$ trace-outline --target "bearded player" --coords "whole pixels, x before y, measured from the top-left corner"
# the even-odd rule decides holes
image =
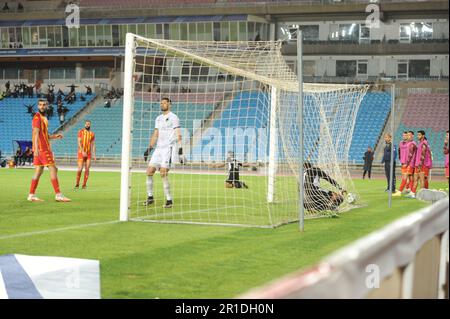
[[[399,157],[401,161],[402,167],[402,181],[398,192],[394,193],[393,196],[401,196],[403,191],[409,192],[413,188],[414,182],[415,161],[415,157],[417,149],[417,145],[414,139],[414,131],[409,131],[403,133],[403,140],[400,144],[399,151]]]
[[[153,190],[153,176],[158,169],[162,180],[164,193],[166,197],[166,202],[163,208],[171,208],[173,203],[170,191],[170,185],[168,177],[169,170],[178,157],[179,161],[183,164],[182,138],[179,117],[170,111],[171,102],[169,98],[162,98],[160,102],[160,106],[162,114],[157,117],[155,123],[155,128],[151,137],[149,145],[147,149],[144,153],[144,158],[146,162],[151,151],[155,148],[147,168],[147,199],[144,203],[145,207],[154,203]]]
[[[88,181],[92,157],[96,162],[95,134],[91,130],[91,121],[86,119],[85,123],[85,127],[78,132],[78,167],[76,181],[75,189],[79,189],[79,184],[83,169],[84,166],[85,170],[84,177],[82,188],[84,190],[87,186],[87,179]]]
[[[64,137],[60,134],[48,134],[48,120],[46,116],[47,108],[48,105],[46,100],[40,99],[38,102],[38,113],[35,114],[32,121],[32,145],[34,156],[33,163],[35,167],[35,173],[32,179],[29,194],[27,200],[32,202],[39,201],[44,201],[35,195],[35,194],[40,178],[44,170],[44,167],[49,167],[51,183],[55,192],[55,200],[59,202],[70,202],[71,200],[63,195],[60,190],[57,175],[57,170],[50,144],[50,140],[55,139],[61,139]]]

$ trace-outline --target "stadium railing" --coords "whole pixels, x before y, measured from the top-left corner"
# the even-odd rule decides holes
[[[417,298],[448,298],[449,294],[448,286],[449,240],[449,201],[448,197],[432,205],[398,220],[341,249],[310,269],[292,274],[271,283],[264,287],[258,288],[238,297],[254,299],[267,298],[290,298],[400,298],[404,299]]]

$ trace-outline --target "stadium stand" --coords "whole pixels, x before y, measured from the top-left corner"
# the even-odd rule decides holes
[[[363,163],[363,155],[369,145],[374,149],[379,139],[386,121],[390,112],[391,106],[391,95],[384,92],[371,92],[366,94],[362,102],[357,116],[353,134],[352,143],[349,152],[349,161],[360,164]]]
[[[411,130],[415,132],[419,130],[424,130],[433,153],[433,158],[435,165],[438,163],[442,164],[444,160],[442,149],[446,130],[448,130],[448,122],[449,110],[448,108],[449,98],[448,94],[440,93],[417,93],[408,95],[405,109],[400,125],[395,134],[396,141],[401,141],[402,132]]]
[[[0,136],[2,137],[0,141],[0,149],[6,153],[12,153],[13,151],[12,140],[31,140],[31,115],[27,113],[25,105],[36,104],[34,108],[37,111],[37,98],[6,98],[0,101]],[[67,105],[69,111],[65,116],[66,121],[67,121],[80,110],[88,104],[96,96],[94,94],[90,96],[86,96],[86,101],[82,101],[78,98],[75,103]],[[60,126],[59,119],[56,110],[56,105],[54,105],[54,115],[49,120],[49,132],[52,132]],[[77,98],[81,95],[82,94],[77,94]]]
[[[98,156],[113,157],[118,157],[121,153],[122,119],[123,111],[123,103],[121,99],[112,104],[110,108],[106,108],[101,104],[97,105],[93,111],[82,119],[65,133],[65,142],[60,141],[56,141],[53,148],[56,156],[76,156],[77,144],[77,132],[84,126],[84,120],[89,119],[92,123],[92,129],[96,136],[96,147]],[[208,117],[213,111],[215,107],[215,96],[208,96],[208,94],[193,94],[175,95],[171,95],[172,103],[172,111],[180,117],[184,121],[183,126],[183,131],[187,130],[192,133],[195,121],[201,121]],[[145,102],[136,101],[133,117],[136,118],[146,117],[148,122],[153,123],[159,114],[159,103],[154,103],[146,102],[149,98],[148,94],[139,97]],[[133,156],[137,157],[141,156],[147,146],[152,130],[142,130],[137,127],[134,131],[133,136]],[[191,111],[194,103],[199,103],[196,107],[196,113]]]

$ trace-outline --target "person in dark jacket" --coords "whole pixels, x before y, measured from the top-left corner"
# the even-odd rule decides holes
[[[386,192],[388,192],[390,188],[389,184],[390,180],[391,164],[391,154],[392,150],[394,152],[393,175],[392,181],[391,190],[394,194],[396,191],[396,179],[395,175],[396,161],[397,150],[395,146],[395,145],[392,144],[392,135],[388,133],[384,135],[384,139],[386,144],[384,148],[382,163],[384,164],[385,173],[387,181],[387,187],[385,191]]]
[[[363,161],[364,159],[364,166],[363,179],[365,179],[365,176],[367,172],[368,174],[368,178],[371,179],[371,173],[372,165],[374,158],[374,153],[371,147],[369,146],[367,150],[364,154]]]

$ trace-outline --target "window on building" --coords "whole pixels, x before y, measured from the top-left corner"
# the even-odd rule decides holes
[[[47,35],[48,47],[54,47],[56,46],[55,39],[55,30],[54,32],[55,27],[53,26],[48,26],[47,29]]]
[[[238,22],[236,22],[232,21],[231,23],[230,21],[230,41],[237,41],[238,39]]]
[[[138,24],[137,27],[137,35],[145,37],[146,33],[146,25],[144,24]]]
[[[95,26],[91,25],[90,25],[88,26],[87,27],[87,45],[90,47],[95,46]]]
[[[304,61],[303,64],[303,72],[304,76],[308,76],[312,77],[315,76],[315,70],[316,62],[314,61]]]
[[[19,47],[23,47],[23,41],[22,32],[22,28],[20,27],[16,27],[16,40],[17,44]]]
[[[70,28],[69,30],[70,46],[73,47],[78,47],[78,29],[76,28]]]
[[[186,23],[181,23],[180,26],[180,40],[184,40],[182,41],[188,40],[188,24]]]
[[[3,48],[7,48],[9,47],[8,30],[7,28],[0,28],[0,47]]]
[[[196,23],[189,23],[188,28],[188,40],[191,41],[196,41],[197,37],[197,27]]]
[[[161,24],[156,24],[156,38],[161,39],[163,38],[163,25]]]
[[[314,41],[319,40],[319,25],[300,25],[299,27],[302,31],[303,39],[309,41]]]
[[[148,24],[147,27],[147,31],[146,36],[149,38],[155,38],[156,36],[156,25],[154,24]]]
[[[238,34],[238,40],[241,41],[247,41],[247,23],[245,22],[239,22],[238,25],[239,29]]]
[[[367,26],[363,24],[361,24],[360,27],[360,37],[359,42],[362,43],[370,43],[370,27]]]
[[[358,60],[358,64],[357,73],[359,75],[367,76],[368,74],[368,61],[366,60]]]
[[[430,60],[409,60],[409,77],[425,78],[430,76]]]
[[[180,25],[176,23],[172,23],[174,24],[170,24],[169,30],[170,34],[170,39],[173,40],[180,40]]]
[[[170,40],[170,25],[168,24],[163,24],[163,38],[167,40]]]
[[[104,25],[104,46],[108,46],[108,47],[112,46],[113,41],[112,40],[112,25]],[[143,36],[145,35],[144,33]]]
[[[397,78],[407,78],[408,76],[408,61],[406,60],[399,60],[397,64]]]
[[[221,41],[230,41],[229,26],[229,22],[222,22],[220,23],[221,27]]]
[[[37,27],[31,27],[31,45],[34,46],[38,46],[39,42],[39,38],[38,29]]]
[[[405,42],[409,42],[413,40],[422,40],[431,39],[433,35],[433,24],[424,22],[413,22],[409,23],[404,23],[400,24],[400,41]]]
[[[214,22],[213,25],[213,32],[214,30],[213,37],[214,41],[221,41],[221,26],[219,22]]]
[[[351,23],[353,24],[340,24],[339,27],[339,39],[342,40],[359,40],[359,25],[355,23]]]
[[[86,26],[80,26],[79,31],[79,46],[81,47],[85,47],[87,45],[87,41]]]
[[[54,26],[53,32],[54,31],[55,42],[55,46],[57,47],[61,47],[62,45],[62,27],[60,26]]]
[[[104,30],[103,25],[98,25],[95,27],[96,37],[96,46],[104,46]]]
[[[113,25],[111,26],[112,34],[112,45],[116,47],[120,45],[120,39],[119,26],[117,25]]]
[[[47,31],[45,26],[41,26],[40,28],[39,26],[39,47],[46,47],[48,46],[47,37]]]
[[[68,28],[65,26],[63,26],[62,31],[62,41],[63,47],[68,47],[69,45],[69,41]]]
[[[357,61],[353,60],[337,60],[336,63],[336,76],[341,77],[355,77],[357,73]]]
[[[23,42],[23,46],[26,47],[30,47],[31,44],[30,29],[29,27],[24,27],[22,28]],[[1,33],[0,35],[0,42],[2,41],[1,38]],[[1,47],[2,47],[1,43],[0,46]],[[1,32],[1,29],[0,31]]]

